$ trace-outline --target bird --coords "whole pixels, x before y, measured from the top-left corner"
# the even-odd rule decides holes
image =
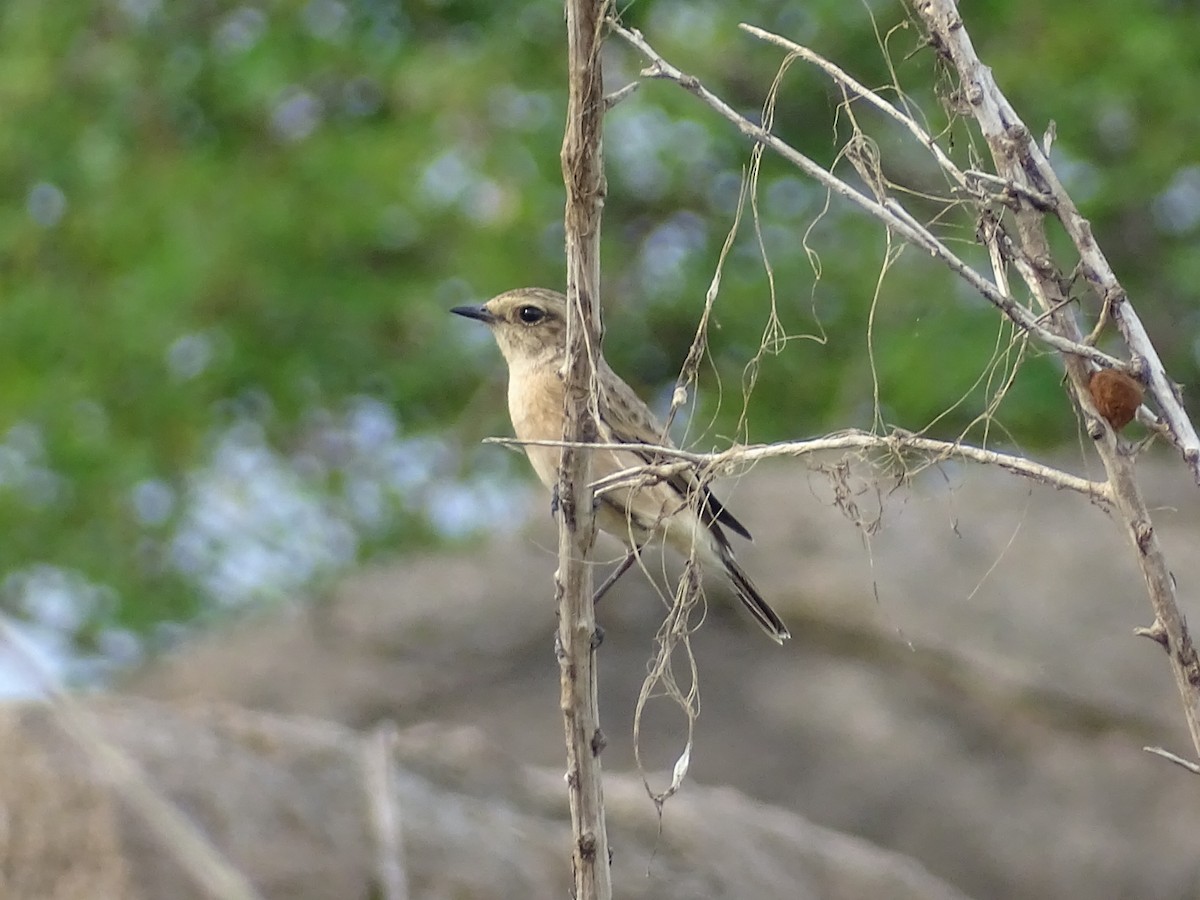
[[[657,483],[632,484],[598,494],[595,512],[596,527],[622,541],[630,551],[625,561],[597,593],[605,591],[647,545],[661,541],[686,557],[693,549],[702,569],[709,566],[724,573],[737,596],[767,635],[780,644],[791,636],[785,624],[765,600],[736,559],[726,530],[749,540],[751,534],[691,471],[687,470]],[[566,355],[567,298],[555,290],[532,287],[507,291],[480,305],[454,306],[451,313],[484,323],[490,330],[508,366],[508,408],[518,441],[562,441],[564,432],[564,363]],[[591,472],[596,480],[630,468],[663,461],[650,447],[673,447],[657,417],[599,354],[596,361],[597,399],[597,443],[626,445],[628,449],[592,451]],[[558,446],[524,444],[524,449],[539,481],[554,491],[561,450]]]

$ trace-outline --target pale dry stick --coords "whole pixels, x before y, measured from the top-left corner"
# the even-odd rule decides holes
[[[558,567],[555,578],[559,620],[556,643],[560,672],[560,700],[567,754],[567,789],[572,827],[572,863],[575,900],[612,900],[612,884],[599,755],[606,743],[599,722],[598,679],[596,667],[597,631],[593,598],[592,566],[588,562],[596,534],[589,453],[572,446],[563,446],[555,492],[558,521]],[[602,119],[606,108],[600,57],[608,0],[566,0],[566,23],[568,50],[568,112],[560,158],[566,194],[564,214],[566,262],[567,342],[564,370],[564,440],[573,442],[586,441],[596,436],[597,407],[596,364],[601,333],[600,280],[600,227],[605,188],[601,143]]]
[[[780,457],[800,457],[835,451],[883,450],[894,453],[914,452],[927,454],[935,459],[957,458],[985,465],[994,465],[1013,473],[1054,488],[1074,491],[1106,506],[1115,502],[1109,482],[1093,481],[1020,456],[989,450],[971,445],[922,437],[900,430],[885,434],[850,430],[817,439],[732,447],[719,453],[699,453],[666,446],[645,447],[647,453],[677,461],[623,470],[592,483],[597,492],[613,490],[626,479],[650,473],[658,477],[669,477],[687,468],[707,469],[715,477],[732,474],[762,460]],[[509,438],[486,438],[485,442],[514,447],[527,445],[562,446],[564,441],[520,441]],[[578,446],[596,450],[628,450],[628,444],[589,443]]]
[[[1190,761],[1160,747],[1145,746],[1143,750],[1163,758],[1180,766],[1193,774],[1200,775],[1200,764]]]
[[[154,787],[140,766],[105,737],[88,712],[64,690],[4,615],[0,613],[0,640],[12,650],[19,664],[48,698],[60,723],[89,759],[97,776],[109,782],[115,791],[143,821],[197,886],[215,900],[263,900],[246,876],[227,861],[218,848],[176,806]]]
[[[397,736],[397,726],[389,721],[380,724],[362,739],[361,750],[368,809],[375,845],[375,870],[380,900],[409,900],[408,881],[404,860],[403,824],[401,820],[395,774],[394,752]]]
[[[935,258],[939,259],[1024,330],[1049,347],[1090,360],[1102,367],[1121,367],[1124,363],[1095,348],[1063,337],[1040,325],[1033,314],[1010,296],[1006,295],[948,248],[910,215],[898,216],[894,210],[900,206],[894,200],[884,204],[866,195],[825,169],[785,142],[740,114],[705,88],[697,78],[684,73],[661,57],[636,30],[627,29],[616,22],[609,22],[613,31],[650,60],[651,64],[642,74],[646,77],[661,78],[677,83],[739,129],[746,137],[768,147],[833,193],[853,203]]]
[[[1133,353],[1147,363],[1152,391],[1189,466],[1199,478],[1200,450],[1190,421],[1175,397],[1155,352],[1092,237],[1088,223],[1081,218],[1027,128],[1000,91],[989,70],[979,61],[953,0],[917,0],[915,7],[929,31],[931,44],[956,68],[964,93],[990,149],[999,176],[1053,198],[1055,212],[1074,240],[1088,278],[1105,289],[1101,295],[1126,322],[1122,331]],[[1088,369],[1078,357],[1066,356],[1063,362],[1077,398],[1094,424],[1090,430],[1109,479],[1114,500],[1133,545],[1155,615],[1154,632],[1167,653],[1194,747],[1200,754],[1200,662],[1176,600],[1175,586],[1138,483],[1130,454],[1122,451],[1116,434],[1105,425],[1093,408],[1087,388]],[[1023,275],[1046,309],[1054,309],[1064,299],[1045,231],[1044,209],[1023,199],[1014,211],[1021,246],[1013,258],[1029,261]],[[1071,340],[1082,339],[1078,324],[1066,306],[1050,316],[1049,327]]]
[[[1004,256],[998,238],[1000,230],[999,223],[990,215],[986,215],[981,218],[981,225],[978,231],[981,235],[989,256],[995,282],[1002,292],[1010,296],[1012,292]],[[990,364],[988,368],[989,376],[988,381],[989,401],[981,416],[984,422],[983,443],[987,441],[996,412],[1002,399],[1015,381],[1019,367],[1019,361],[1028,345],[1027,336],[1017,351],[1017,363],[1011,366],[1009,376],[998,392],[991,393],[991,374],[994,370]],[[1008,362],[1007,350],[1003,351],[1004,355],[998,356],[1000,337],[998,333],[996,347],[990,360]],[[965,435],[980,420],[977,416],[961,434]],[[1020,342],[1014,337],[1007,349],[1011,349]]]
[[[1054,302],[1048,296],[1046,286],[1038,275],[1034,265],[1013,243],[1000,222],[993,218],[984,228],[989,251],[998,253],[1001,257],[1011,263],[1042,310],[1036,318],[1040,325],[1053,318],[1055,312],[1064,311],[1070,300],[1065,299]]]
[[[994,154],[1002,142],[1010,171],[1000,171],[1000,176],[1046,199],[1042,209],[1048,209],[1059,219],[1079,254],[1081,271],[1107,306],[1132,355],[1140,375],[1145,378],[1173,443],[1178,447],[1197,484],[1200,484],[1200,438],[1184,407],[1175,383],[1170,379],[1154,345],[1094,237],[1089,221],[1080,214],[1040,147],[998,87],[989,68],[979,60],[953,0],[919,0],[913,5],[939,43],[937,49],[948,55],[957,69],[967,100]]]

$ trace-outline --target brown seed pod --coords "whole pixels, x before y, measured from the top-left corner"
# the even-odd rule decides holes
[[[1131,376],[1122,371],[1114,369],[1099,369],[1091,374],[1089,381],[1089,390],[1096,409],[1108,422],[1114,430],[1119,431],[1133,419],[1142,402],[1144,393],[1142,386]]]

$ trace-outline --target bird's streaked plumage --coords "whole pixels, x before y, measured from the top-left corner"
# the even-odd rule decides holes
[[[656,484],[632,484],[601,494],[596,511],[597,527],[638,549],[659,538],[686,557],[694,546],[699,563],[718,568],[727,575],[737,595],[763,629],[778,643],[791,636],[784,624],[759,593],[734,557],[725,529],[749,539],[749,531],[688,471]],[[563,438],[564,392],[562,373],[566,344],[566,299],[561,293],[539,288],[524,288],[498,295],[479,307],[456,307],[452,312],[488,324],[509,368],[508,405],[517,439],[559,441]],[[660,423],[632,389],[600,358],[597,365],[599,443],[626,444],[629,450],[592,450],[591,464],[593,480],[658,460],[646,445],[671,446]],[[541,482],[554,489],[561,449],[553,446],[525,446],[525,450]]]

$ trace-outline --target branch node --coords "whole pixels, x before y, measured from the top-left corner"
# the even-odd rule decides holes
[[[1128,296],[1124,290],[1120,285],[1112,285],[1105,291],[1104,300],[1112,310],[1127,302]]]
[[[1137,627],[1133,629],[1133,635],[1147,638],[1158,644],[1165,650],[1169,650],[1169,639],[1165,628],[1161,622],[1156,619],[1152,625],[1148,627]]]
[[[1026,126],[1022,123],[1018,121],[1008,125],[1006,132],[1006,137],[1012,142],[1014,146],[1023,150],[1028,147],[1032,140],[1032,135]]]
[[[640,86],[640,82],[634,81],[604,97],[605,112],[610,110],[622,101],[634,93]]]
[[[582,859],[588,862],[594,861],[596,854],[596,839],[595,835],[589,832],[582,835],[579,840],[579,852]]]
[[[1138,519],[1133,524],[1133,529],[1135,540],[1140,551],[1145,554],[1149,545],[1153,538],[1154,534],[1154,529],[1152,523],[1145,519]]]

